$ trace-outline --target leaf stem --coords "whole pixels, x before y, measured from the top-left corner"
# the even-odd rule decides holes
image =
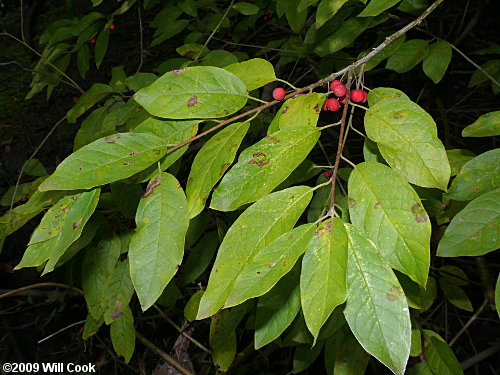
[[[56,287],[69,289],[73,290],[82,295],[83,295],[83,291],[80,289],[76,287],[60,283],[46,282],[47,283],[42,283],[34,284],[23,287],[10,291],[6,293],[0,294],[0,300],[4,298],[6,298],[19,293],[25,291],[38,288],[49,287]]]

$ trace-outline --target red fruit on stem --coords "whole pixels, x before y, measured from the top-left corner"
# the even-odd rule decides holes
[[[327,110],[336,112],[335,111],[339,110],[340,106],[340,104],[338,100],[333,98],[331,98],[327,100],[326,103]]]
[[[327,171],[325,171],[324,173],[323,171],[323,176],[328,179],[331,177],[331,172]]]
[[[346,95],[347,91],[346,87],[342,84],[337,84],[332,88],[332,92],[338,97],[343,97]]]
[[[345,104],[347,103],[347,99],[345,96],[340,98],[339,99],[340,104]]]
[[[328,110],[327,105],[327,101],[329,100],[325,100],[325,101],[322,106],[322,110],[324,111]]]
[[[266,22],[268,20],[268,16],[266,15],[265,14],[263,18]]]
[[[335,80],[331,82],[330,85],[330,90],[334,91],[333,90],[333,88],[338,85],[343,85],[343,83],[339,80]]]
[[[96,42],[96,38],[92,38],[89,42],[92,44],[95,44]]]
[[[284,99],[286,95],[286,91],[282,88],[277,88],[273,90],[273,94],[272,94],[274,99],[277,100],[282,100]]]
[[[112,23],[112,24],[109,25],[109,29],[112,30],[114,30],[116,26]]]
[[[350,92],[350,98],[353,102],[358,103],[362,102],[365,98],[365,93],[363,90],[357,89]]]
[[[362,101],[362,103],[366,103],[367,102],[368,94],[366,91],[363,91],[364,95],[364,97]]]

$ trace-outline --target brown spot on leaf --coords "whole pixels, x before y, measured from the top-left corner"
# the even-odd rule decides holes
[[[83,166],[79,166],[79,170],[83,170]]]
[[[282,112],[282,114],[284,114],[288,111],[288,107],[285,107]]]
[[[81,224],[82,220],[83,219],[80,219],[76,221],[73,225],[73,229],[79,228],[77,227]]]
[[[394,119],[399,119],[403,117],[403,116],[404,115],[399,112],[395,112],[393,116]]]
[[[229,167],[232,164],[230,163],[226,163],[222,165],[221,168],[220,173],[219,171],[219,176],[222,176]]]
[[[115,134],[111,135],[105,137],[105,142],[108,143],[115,143],[117,139],[118,140],[121,136],[118,134]]]
[[[381,205],[379,201],[378,201],[374,204],[374,208],[376,209],[380,208],[380,204]]]
[[[260,275],[262,273],[259,271],[255,271],[257,272],[255,273]]]
[[[357,202],[356,201],[354,198],[349,198],[348,200],[348,204],[349,208],[353,208],[355,207]]]
[[[258,153],[255,153],[252,155],[254,158],[262,156],[263,157],[267,156],[265,154],[261,152],[256,152]]]
[[[188,99],[187,103],[188,107],[191,107],[197,104],[197,97],[198,96],[194,95],[192,97]]]
[[[319,108],[317,103],[314,107],[314,110],[316,114],[319,114]]]
[[[275,144],[280,143],[280,141],[277,137],[273,136],[267,136],[263,138],[268,139],[271,143]]]
[[[272,262],[274,263],[269,264],[269,268],[273,268],[276,264],[276,262]]]
[[[475,194],[476,194],[480,192],[482,190],[480,188],[476,188],[471,191]]]
[[[116,302],[116,307],[113,312],[111,316],[112,319],[115,320],[119,317],[120,317],[123,312],[123,302],[121,299],[117,299]]]
[[[404,296],[404,293],[400,286],[392,286],[388,291],[386,294],[387,301],[388,300],[392,302],[396,301],[399,297]]]
[[[176,76],[186,71],[187,69],[188,68],[184,68],[177,70],[173,70],[172,72],[174,76]]]
[[[63,212],[67,212],[70,210],[66,207],[64,207],[60,210]]]
[[[254,164],[258,167],[261,168],[265,165],[268,165],[270,161],[270,159],[269,158],[265,158],[261,160],[257,160],[253,159],[248,162],[248,164]]]
[[[124,166],[131,165],[135,163],[131,161],[130,161],[123,163]]]
[[[146,189],[145,193],[140,197],[142,198],[146,198],[151,195],[153,194],[153,192],[154,188],[155,188],[161,184],[161,175],[157,176],[155,180],[151,181],[146,188]]]
[[[130,156],[136,155],[139,153],[137,152],[133,152],[128,155]]]
[[[415,203],[411,208],[411,212],[415,215],[415,219],[418,223],[425,222],[428,220],[428,217],[424,209],[420,203]]]

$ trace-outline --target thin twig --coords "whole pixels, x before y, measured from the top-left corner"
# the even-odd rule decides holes
[[[184,375],[195,375],[194,373],[185,368],[173,357],[166,353],[161,349],[154,344],[137,331],[136,332],[136,337],[143,345],[147,347],[160,357],[167,362]]]
[[[171,326],[195,345],[199,347],[202,350],[209,354],[213,352],[188,334],[180,327],[169,317],[155,304],[154,303],[154,308],[158,311],[162,318],[168,322]]]
[[[478,309],[470,318],[467,322],[456,335],[450,342],[449,345],[450,347],[454,345],[465,331],[467,330],[482,312],[488,304],[488,299],[485,299],[481,306]]]
[[[64,331],[80,324],[85,323],[85,320],[81,320],[81,321],[76,322],[69,325],[63,328],[48,336],[38,341],[38,344],[40,344],[45,341],[51,338]]]
[[[83,291],[80,289],[76,287],[60,283],[46,282],[47,283],[42,283],[34,284],[19,288],[3,294],[0,294],[0,299],[6,298],[21,292],[28,290],[37,288],[50,287],[57,287],[69,289],[73,290],[82,295],[83,295]]]
[[[140,61],[138,67],[135,74],[139,73],[142,67],[143,63],[144,50],[143,49],[143,35],[142,20],[142,16],[141,9],[142,1],[140,0],[138,2],[138,16],[139,20],[140,38]]]
[[[495,354],[500,351],[500,342],[497,342],[496,344],[478,353],[472,357],[462,362],[461,363],[462,370],[465,371],[476,364]]]
[[[198,60],[201,54],[205,49],[210,41],[214,35],[218,30],[222,24],[233,4],[235,0],[231,0],[231,2],[224,13],[219,22],[214,29],[207,39],[203,46],[198,53],[194,61],[195,62]]]
[[[22,0],[20,0],[20,28],[22,40],[27,44],[25,36],[24,23],[24,1]]]
[[[343,75],[349,71],[354,69],[366,63],[373,57],[379,53],[393,41],[421,23],[427,16],[433,12],[435,8],[441,4],[444,0],[437,0],[418,17],[413,21],[388,37],[378,46],[362,58],[338,72],[333,73],[329,76],[309,85],[295,91],[285,96],[284,100],[285,100],[303,92],[310,91],[332,81],[338,77]],[[253,109],[220,122],[219,124],[187,140],[180,143],[167,151],[167,154],[171,153],[180,148],[226,125],[242,118],[246,116],[263,110],[280,102],[281,101],[274,100]]]
[[[9,220],[13,219],[12,218],[12,211],[14,203],[14,202],[22,175],[26,166],[28,162],[34,158],[38,152],[58,126],[61,123],[66,119],[66,115],[58,121],[47,134],[42,141],[31,155],[25,162],[22,167],[18,177],[16,183],[13,195],[11,200],[10,207],[10,211]]]

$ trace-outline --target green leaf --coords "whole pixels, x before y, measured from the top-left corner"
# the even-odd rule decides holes
[[[293,363],[293,374],[299,373],[305,370],[311,366],[319,355],[323,349],[324,341],[321,341],[312,347],[308,344],[303,344],[296,347],[294,352]]]
[[[324,23],[325,23],[335,15],[339,10],[348,0],[322,0],[317,9],[316,16],[316,21],[315,25],[318,30]]]
[[[427,340],[426,345],[426,350],[425,355],[427,363],[433,374],[446,375],[464,375],[460,364],[448,344],[436,337],[429,337],[426,335]]]
[[[410,100],[410,98],[403,92],[397,89],[388,87],[378,87],[369,91],[368,97],[368,101],[369,107],[373,107],[380,102],[385,100],[398,99],[405,99]]]
[[[84,113],[98,102],[103,99],[110,95],[114,90],[108,85],[100,83],[95,83],[81,96],[76,104],[68,111],[67,115],[67,119],[68,123],[75,123],[78,118]]]
[[[90,191],[67,196],[58,201],[44,216],[39,225],[33,233],[27,248],[20,263],[14,269],[19,269],[25,267],[33,267],[45,264],[43,274],[50,272],[54,269],[58,261],[71,244],[79,238],[86,223],[96,208],[100,193],[100,189],[95,189]]]
[[[497,278],[497,280],[495,290],[495,304],[497,313],[499,316],[500,318],[500,273]]]
[[[205,46],[201,44],[197,43],[188,43],[176,48],[176,52],[181,56],[190,59],[194,60],[197,57],[204,57],[209,51],[209,49]]]
[[[129,219],[133,219],[135,215],[140,198],[143,193],[142,188],[139,184],[134,184],[122,182],[116,182],[111,184],[110,183],[111,194],[112,200],[116,208],[125,218]]]
[[[129,177],[159,160],[167,152],[167,144],[160,138],[150,134],[143,133],[139,134],[133,133],[119,133],[99,139],[81,148],[69,156],[59,164],[55,172],[40,185],[39,190],[63,190],[86,189],[105,184]]]
[[[444,257],[473,256],[478,256],[486,254],[497,249],[498,245],[497,240],[500,229],[500,220],[499,222],[500,211],[499,188],[473,200],[460,212],[455,216],[447,228],[438,246],[437,255]]]
[[[473,74],[468,84],[468,88],[469,87],[477,86],[491,79],[483,73],[486,72],[492,77],[498,80],[500,76],[500,59],[494,59],[486,62],[485,64],[481,65],[481,69],[476,70]]]
[[[103,316],[99,319],[95,320],[89,312],[87,316],[84,327],[82,337],[85,340],[97,333],[100,327],[104,322]]]
[[[234,113],[243,107],[247,101],[247,94],[245,85],[238,77],[226,70],[214,67],[190,67],[166,73],[150,85],[138,91],[133,98],[150,113],[155,116],[176,119],[184,119],[214,117],[223,117]]]
[[[193,322],[196,318],[197,313],[199,308],[199,304],[202,296],[204,292],[203,290],[198,290],[197,292],[193,294],[187,303],[184,309],[184,316],[189,322]]]
[[[239,304],[251,298],[260,296],[268,292],[284,275],[290,271],[300,256],[304,253],[309,242],[313,234],[315,227],[313,224],[305,224],[284,233],[271,243],[258,251],[255,251],[252,255],[245,263],[240,271],[235,275],[224,306],[229,307]]]
[[[301,11],[308,8],[309,6],[313,6],[316,5],[319,0],[301,0],[297,7],[297,10],[300,11]]]
[[[342,330],[337,332],[331,341],[327,341],[326,345],[330,345],[333,346],[333,356],[334,362],[333,371],[328,374],[343,375],[364,375],[370,358],[369,355],[358,342],[346,324]],[[326,353],[326,346],[325,347],[325,355]]]
[[[471,200],[496,188],[500,185],[500,175],[498,167],[500,160],[500,149],[497,148],[483,153],[464,164],[460,171],[454,179],[446,196],[451,199],[462,201]]]
[[[158,119],[156,118],[150,117],[137,126],[134,130],[134,132],[141,133],[148,133],[156,136],[162,139],[165,145],[176,145],[195,136],[198,130],[198,120],[175,121]],[[163,172],[168,168],[184,154],[188,147],[188,145],[186,145],[173,152],[168,154],[161,160],[160,168]],[[135,181],[145,182],[156,176],[158,172],[158,166],[155,164],[149,167],[135,176],[134,177]]]
[[[462,130],[462,137],[480,137],[495,136],[500,135],[500,111],[495,111],[485,114],[481,115],[473,124],[469,125]]]
[[[292,172],[307,156],[318,140],[320,133],[316,128],[306,127],[291,127],[279,131],[268,136],[242,152],[239,156],[238,163],[229,170],[213,193],[210,207],[220,211],[231,211],[247,203],[251,203],[265,196],[289,176]]]
[[[367,235],[369,239],[373,241],[387,262],[394,268],[402,272],[421,285],[425,286],[430,264],[430,248],[431,226],[429,218],[416,192],[400,175],[387,166],[374,162],[364,162],[356,166],[349,179],[348,189],[349,193],[349,211],[352,224]]]
[[[259,58],[256,58],[237,63],[226,66],[224,69],[236,75],[245,85],[248,92],[252,91],[267,84],[276,80],[274,68],[272,64],[266,60]]]
[[[151,84],[158,78],[155,74],[151,73],[136,73],[135,75],[127,77],[125,81],[126,86],[132,90],[137,91]]]
[[[118,319],[112,322],[110,326],[110,335],[114,350],[118,355],[123,356],[126,363],[130,361],[135,349],[135,332],[133,315],[128,305],[127,305]]]
[[[473,308],[472,303],[467,295],[463,289],[459,286],[452,284],[446,282],[446,280],[440,279],[440,285],[444,295],[449,302],[458,308],[466,311],[473,312]]]
[[[259,298],[257,306],[255,326],[255,349],[259,349],[278,338],[293,321],[300,309],[300,268],[298,262],[295,267],[281,279],[278,282],[268,293]]]
[[[438,138],[436,124],[430,115],[418,105],[409,100],[400,98],[391,100],[382,100],[366,111],[364,122],[367,136],[378,144],[379,151],[390,166],[398,172],[409,182],[422,187],[435,187],[442,190],[446,190],[450,174],[450,167],[443,144]]]
[[[358,17],[371,17],[379,15],[379,14],[395,5],[396,4],[402,0],[371,0],[370,2],[360,14],[358,14]]]
[[[212,356],[214,363],[218,366],[221,371],[226,371],[232,363],[236,353],[237,342],[236,341],[236,328],[246,313],[247,309],[246,306],[241,306],[228,310],[223,310],[218,313],[212,318],[210,326],[210,334],[209,338],[210,346],[213,349]]]
[[[212,189],[222,177],[225,172],[233,162],[237,151],[243,138],[247,132],[250,125],[249,121],[233,124],[214,135],[200,150],[197,154],[193,162],[189,176],[186,190],[188,209],[190,218],[194,217],[202,211]]]
[[[232,6],[233,8],[242,14],[248,16],[256,14],[259,10],[259,7],[253,4],[246,2],[238,2]]]
[[[112,106],[105,105],[94,110],[90,113],[82,123],[74,139],[73,151],[75,151],[86,145],[106,136],[116,133],[116,129],[113,123],[106,121],[104,121],[112,108]]]
[[[314,50],[315,53],[322,57],[340,50],[348,46],[360,35],[368,28],[369,28],[372,21],[370,18],[351,18],[340,24],[340,26],[336,29],[334,33],[324,39]]]
[[[343,222],[339,217],[323,222],[316,230],[308,246],[302,261],[302,268],[300,281],[301,303],[306,325],[316,341],[320,330],[330,315],[337,306],[345,302],[346,296],[347,244],[347,236]]]
[[[11,203],[14,204],[20,201],[25,201],[36,192],[40,184],[44,181],[46,177],[41,177],[33,181],[20,184],[16,186],[11,186],[5,193],[2,197],[0,201],[0,205],[7,207],[10,207]]]
[[[95,57],[96,67],[99,68],[105,56],[107,50],[109,39],[110,30],[109,28],[105,28],[104,30],[99,33],[95,46]]]
[[[442,79],[448,67],[452,57],[452,49],[448,42],[442,41],[437,41],[430,45],[428,55],[424,58],[423,65],[423,69],[425,74],[435,83],[439,83]]]
[[[434,375],[434,374],[429,367],[428,363],[426,362],[420,362],[408,370],[407,375]]]
[[[195,0],[185,0],[182,2],[178,2],[177,4],[181,10],[187,14],[193,17],[197,17],[198,13],[197,12],[197,6]]]
[[[465,163],[477,156],[472,152],[468,150],[462,149],[454,149],[450,150],[445,150],[450,164],[451,172],[451,176],[454,176],[458,174]]]
[[[131,279],[129,268],[129,261],[127,259],[123,261],[119,261],[117,265],[107,279],[104,288],[101,305],[103,312],[106,324],[109,324],[119,318],[122,314],[124,310],[128,305],[133,295],[134,288]]]
[[[205,270],[209,265],[219,243],[218,233],[215,231],[204,234],[198,243],[194,246],[186,260],[183,262],[178,279],[179,285],[185,285],[194,282]]]
[[[398,375],[403,375],[409,355],[411,340],[411,327],[409,311],[405,296],[397,279],[392,270],[372,242],[367,239],[353,227],[347,225],[347,231],[349,239],[349,256],[347,276],[347,301],[344,314],[351,330],[365,350]]]
[[[150,181],[138,207],[136,217],[137,231],[132,237],[129,247],[130,271],[133,283],[143,310],[144,311],[154,304],[177,271],[183,259],[185,235],[189,225],[186,199],[178,181],[171,174],[163,173]]]
[[[104,296],[106,292],[106,282],[108,278],[113,272],[119,259],[121,247],[120,239],[115,234],[111,237],[100,241],[96,247],[87,248],[82,263],[82,285],[88,309],[93,318],[97,320],[102,316],[102,304]]]
[[[43,164],[37,159],[29,159],[24,166],[24,172],[32,176],[40,177],[42,176],[46,176],[47,172]]]
[[[305,25],[307,18],[308,13],[306,8],[299,12],[294,3],[294,6],[289,6],[286,11],[286,18],[290,27],[293,32],[297,34],[301,32]]]
[[[215,314],[224,304],[230,292],[235,280],[235,276],[239,274],[244,267],[245,263],[261,250],[281,235],[292,228],[313,196],[310,188],[305,186],[298,186],[281,191],[273,193],[261,199],[244,211],[236,220],[226,234],[218,252],[210,277],[206,291],[203,296],[197,318],[202,319]]]
[[[422,61],[428,54],[429,48],[427,41],[420,39],[414,39],[405,42],[401,46],[387,61],[386,68],[396,71],[398,73],[404,73],[409,71]]]
[[[321,108],[326,99],[326,94],[312,93],[310,94],[297,96],[297,97],[288,99],[282,106],[269,126],[268,134],[271,134],[279,130],[282,130],[288,127],[294,127],[307,126],[316,127],[318,120]]]

